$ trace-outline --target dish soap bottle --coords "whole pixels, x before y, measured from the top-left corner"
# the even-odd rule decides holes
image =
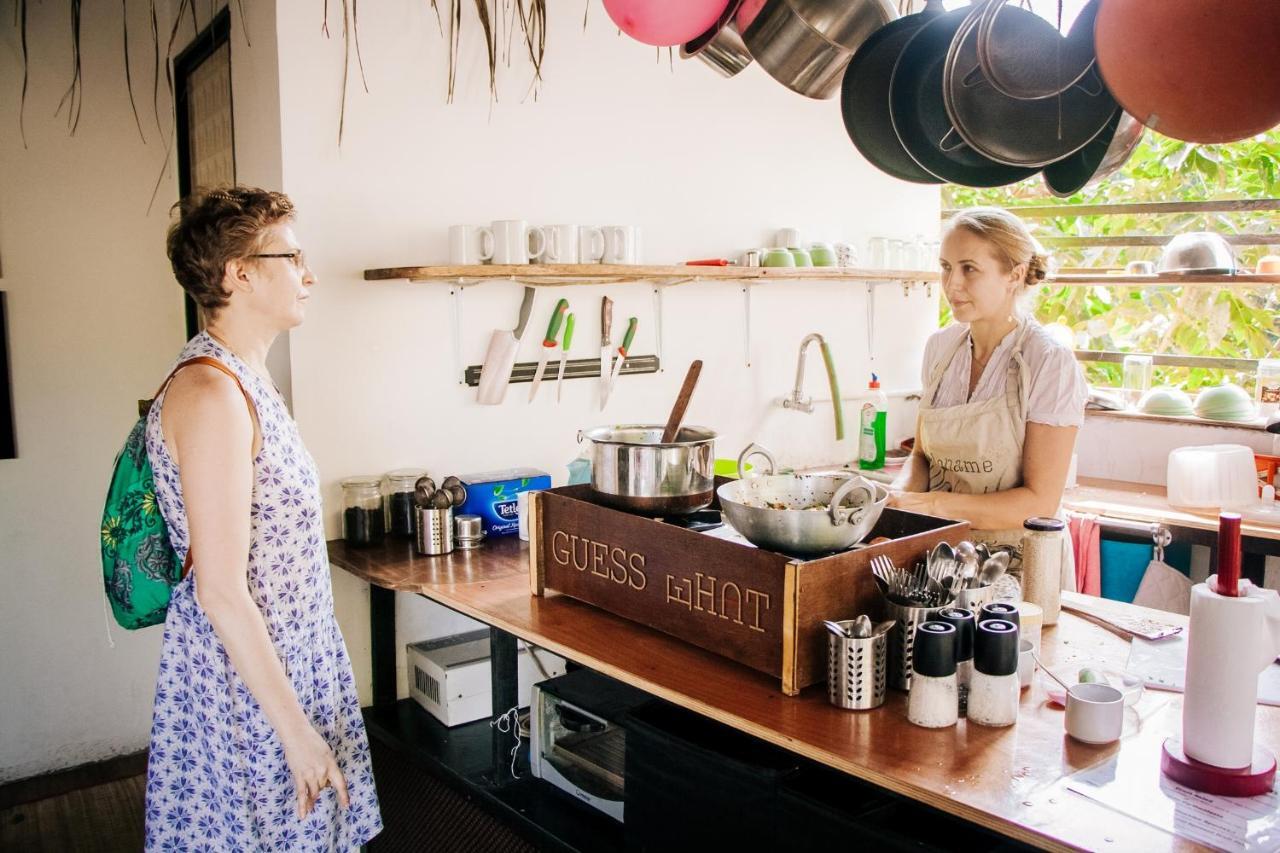
[[[859,452],[859,469],[864,470],[876,470],[884,467],[886,438],[887,398],[880,386],[877,374],[872,373],[868,389],[872,392],[871,399],[864,403],[861,410]]]

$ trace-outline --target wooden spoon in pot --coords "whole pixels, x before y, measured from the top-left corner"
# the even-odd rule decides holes
[[[702,360],[696,360],[691,363],[676,401],[671,412],[662,435],[661,443],[666,444],[672,443],[676,439],[702,368]]]

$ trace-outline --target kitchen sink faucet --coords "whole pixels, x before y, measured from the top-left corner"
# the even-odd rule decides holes
[[[814,410],[812,398],[804,396],[803,391],[806,353],[809,343],[817,341],[821,350],[826,370],[832,398],[835,421],[835,433],[837,442],[844,439],[844,424],[842,404],[838,381],[829,345],[820,334],[812,333],[802,339],[799,350],[795,385],[790,396],[784,399],[782,404],[784,408],[792,409],[811,414]]]

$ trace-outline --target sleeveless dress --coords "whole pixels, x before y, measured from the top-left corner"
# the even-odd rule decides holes
[[[166,619],[155,697],[146,789],[145,834],[147,851],[346,851],[363,845],[382,828],[367,741],[348,653],[335,618],[316,467],[276,389],[203,331],[187,344],[178,361],[202,355],[216,358],[235,372],[257,408],[262,448],[255,460],[247,582],[252,596],[263,615],[270,637],[304,712],[332,749],[348,785],[351,806],[343,811],[332,788],[323,789],[309,817],[297,819],[295,787],[282,745],[258,703],[237,672],[196,598],[191,574],[174,588]],[[169,454],[160,428],[164,393],[155,400],[146,423],[146,448],[154,471],[157,501],[179,557],[186,558],[189,534],[177,464]]]

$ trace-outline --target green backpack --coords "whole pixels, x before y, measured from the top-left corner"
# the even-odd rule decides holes
[[[116,460],[104,508],[101,531],[101,549],[106,592],[116,621],[129,631],[164,622],[172,590],[190,571],[192,557],[189,549],[185,562],[179,562],[157,502],[153,474],[146,447],[146,416],[145,412],[134,426]],[[179,363],[161,385],[155,396],[159,396],[179,370],[192,364],[203,364],[220,370],[233,378],[253,410],[252,403],[235,373],[216,359],[200,356]]]

